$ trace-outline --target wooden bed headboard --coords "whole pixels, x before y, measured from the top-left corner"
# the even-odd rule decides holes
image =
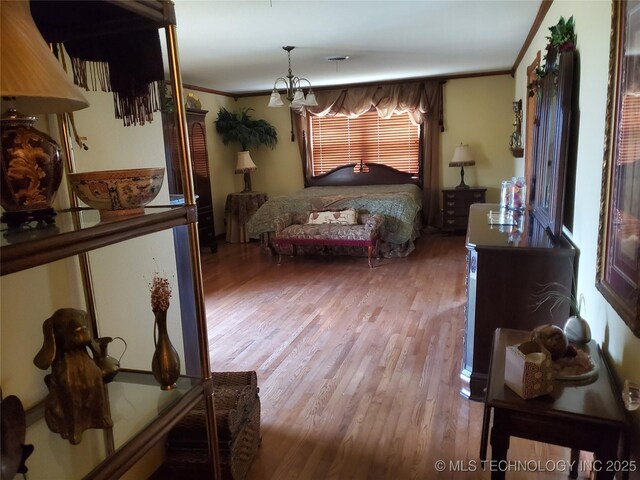
[[[401,184],[415,184],[421,187],[421,183],[418,177],[406,172],[400,171],[392,167],[383,164],[371,163],[365,163],[364,166],[368,167],[369,172],[354,172],[354,167],[359,168],[360,164],[351,164],[338,167],[326,173],[311,178],[307,180],[307,186],[345,186],[368,185]]]

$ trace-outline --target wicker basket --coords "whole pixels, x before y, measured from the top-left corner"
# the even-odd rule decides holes
[[[256,372],[215,372],[213,376],[216,419],[222,478],[237,480],[244,479],[261,442],[260,431],[260,401],[258,393]],[[203,400],[195,407],[170,431],[167,441],[167,453],[163,467],[154,478],[158,479],[169,478],[211,478],[207,460],[207,442],[205,405]]]
[[[232,479],[237,480],[244,479],[261,443],[260,430],[260,402],[258,398],[254,404],[253,410],[244,425],[240,430],[237,436],[229,443],[225,445],[219,440],[221,466],[221,475],[223,479]]]

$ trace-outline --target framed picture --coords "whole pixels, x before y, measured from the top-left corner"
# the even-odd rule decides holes
[[[598,247],[597,286],[607,300],[628,325],[636,336],[640,337],[639,293],[640,275],[640,0],[614,1],[612,3],[612,27],[605,139],[605,151],[601,198],[601,210]]]

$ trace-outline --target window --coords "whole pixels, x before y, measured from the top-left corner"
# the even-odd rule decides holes
[[[381,163],[409,173],[418,174],[419,166],[419,150],[420,128],[412,124],[407,113],[394,115],[388,119],[380,118],[374,109],[356,118],[348,118],[344,116],[322,117],[310,116],[311,161],[314,177],[344,164]]]

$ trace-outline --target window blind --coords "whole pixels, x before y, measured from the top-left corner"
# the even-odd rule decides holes
[[[381,163],[409,173],[418,174],[419,164],[419,127],[412,124],[408,114],[395,114],[389,119],[380,118],[374,109],[356,118],[348,118],[343,116],[325,117],[310,116],[310,131],[312,164],[314,176],[327,172],[339,166],[347,164],[359,164],[361,160],[365,163]]]
[[[208,158],[207,154],[205,133],[202,127],[199,123],[195,123],[193,126],[190,138],[190,143],[192,159],[193,172],[196,176],[209,177]]]
[[[618,146],[619,144],[618,161],[619,164],[628,164],[640,161],[640,94],[634,93],[624,95],[622,102],[620,120]]]

